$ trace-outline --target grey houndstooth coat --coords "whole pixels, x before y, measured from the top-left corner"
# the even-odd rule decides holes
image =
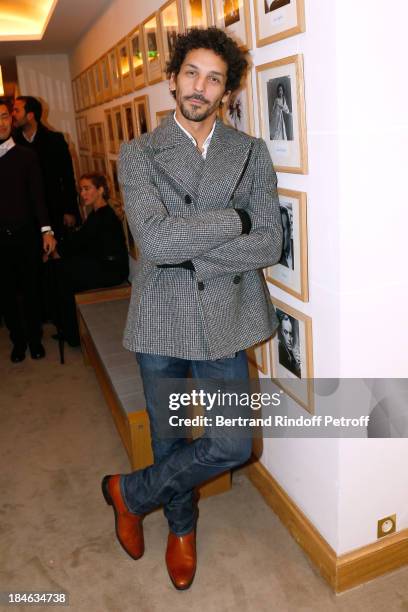
[[[124,195],[127,218],[140,255],[132,285],[132,294],[124,337],[124,346],[132,351],[191,359],[219,359],[251,346],[272,335],[278,323],[261,269],[277,262],[281,254],[282,231],[275,172],[265,143],[226,126],[218,119],[205,160],[189,138],[170,116],[151,133],[122,145],[119,157],[119,178]],[[233,208],[245,208],[253,221],[250,235],[241,235],[241,220]],[[157,268],[158,264],[180,263],[192,259],[196,272],[180,268]]]

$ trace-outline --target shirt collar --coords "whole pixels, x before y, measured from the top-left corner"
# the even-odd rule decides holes
[[[23,130],[22,132],[23,136],[27,142],[32,143],[36,135],[37,131],[37,128],[30,137],[27,136]]]
[[[4,156],[9,150],[15,146],[15,143],[12,137],[11,137],[8,139],[0,145],[0,157]]]
[[[206,159],[207,154],[210,143],[215,129],[216,124],[215,120],[212,129],[203,144],[202,151],[201,153],[203,158]],[[179,123],[176,117],[176,113],[174,113],[174,119],[176,123],[180,128],[188,137],[195,147],[197,147],[197,142],[195,138]]]

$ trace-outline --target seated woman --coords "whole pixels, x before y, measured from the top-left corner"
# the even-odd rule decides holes
[[[114,211],[108,203],[109,197],[109,189],[106,177],[96,172],[83,174],[80,179],[80,195],[85,206],[92,206],[92,210],[83,225],[76,231],[68,235],[59,249],[60,283],[62,303],[62,328],[64,337],[71,346],[79,345],[79,337],[74,296],[77,292],[120,284],[129,278],[129,265],[128,254],[122,225]]]

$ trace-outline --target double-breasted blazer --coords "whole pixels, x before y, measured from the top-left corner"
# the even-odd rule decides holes
[[[119,178],[123,192],[129,225],[140,252],[132,285],[132,294],[124,336],[124,346],[129,350],[190,359],[217,359],[230,356],[267,338],[274,332],[278,323],[261,269],[279,261],[282,247],[282,229],[275,174],[265,142],[225,126],[218,118],[205,159],[172,117],[171,115],[151,133],[122,145],[119,157]],[[233,208],[244,208],[251,217],[252,227],[250,235],[241,235],[242,227],[240,218]],[[161,264],[177,264],[188,260],[192,260],[195,271],[179,268],[157,268]]]

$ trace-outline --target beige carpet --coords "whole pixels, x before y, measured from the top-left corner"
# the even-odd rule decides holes
[[[146,554],[140,561],[133,561],[125,555],[115,539],[112,510],[105,503],[100,492],[100,479],[106,473],[129,471],[128,462],[92,370],[83,366],[80,349],[66,348],[67,365],[59,366],[56,343],[50,339],[52,327],[45,329],[46,359],[37,362],[28,357],[22,364],[14,365],[9,362],[9,347],[6,331],[0,328],[0,461],[0,591],[23,590],[67,591],[70,598],[70,609],[87,612],[168,612],[174,610],[179,612],[332,611],[354,612],[408,610],[408,567],[339,596],[334,596],[282,525],[242,473],[235,475],[233,491],[201,502],[198,538],[198,570],[192,589],[178,593],[171,584],[166,572],[164,554],[167,530],[162,513],[157,511],[145,520]],[[40,609],[26,606],[7,609]]]

